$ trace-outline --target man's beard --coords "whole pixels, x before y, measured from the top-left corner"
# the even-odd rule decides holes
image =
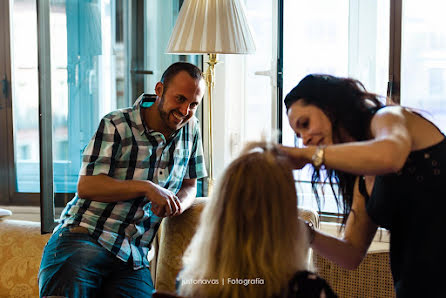
[[[172,128],[171,123],[169,120],[169,116],[172,111],[165,111],[164,107],[165,101],[164,95],[161,96],[160,104],[158,105],[158,109],[160,116],[160,117],[163,122],[165,126],[165,130],[169,132],[171,134],[178,130],[180,128],[173,127]]]

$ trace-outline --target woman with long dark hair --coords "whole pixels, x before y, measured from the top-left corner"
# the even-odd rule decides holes
[[[289,122],[297,137],[301,138],[305,148],[281,147],[282,152],[288,156],[295,168],[300,168],[307,164],[312,164],[315,170],[312,179],[314,189],[317,193],[316,182],[321,181],[319,172],[322,166],[327,172],[326,176],[344,213],[345,234],[341,240],[315,231],[312,246],[318,253],[347,268],[356,268],[365,256],[379,225],[391,231],[390,259],[397,297],[445,297],[441,284],[444,274],[446,242],[438,239],[443,233],[443,218],[435,211],[444,212],[446,205],[446,139],[440,130],[431,122],[413,110],[396,105],[383,106],[377,95],[367,92],[362,84],[357,80],[326,75],[308,75],[286,96],[285,101]]]

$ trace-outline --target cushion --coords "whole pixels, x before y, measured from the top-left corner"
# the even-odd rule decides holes
[[[38,288],[37,276],[43,249],[51,234],[41,235],[40,226],[40,222],[35,222],[16,220],[0,220],[0,297],[39,297]]]

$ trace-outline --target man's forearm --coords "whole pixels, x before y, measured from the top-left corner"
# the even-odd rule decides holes
[[[151,187],[149,181],[131,180],[118,180],[105,175],[98,175],[94,176],[80,176],[78,184],[78,194],[80,198],[103,202],[109,202],[124,201],[138,197],[145,196],[149,188]]]

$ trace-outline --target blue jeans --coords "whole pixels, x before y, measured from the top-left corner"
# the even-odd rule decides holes
[[[91,297],[151,297],[154,289],[149,268],[133,270],[132,262],[125,263],[103,247],[87,233],[70,232],[70,227],[59,229],[53,234],[45,247],[43,254],[39,272],[39,288],[40,296]]]

